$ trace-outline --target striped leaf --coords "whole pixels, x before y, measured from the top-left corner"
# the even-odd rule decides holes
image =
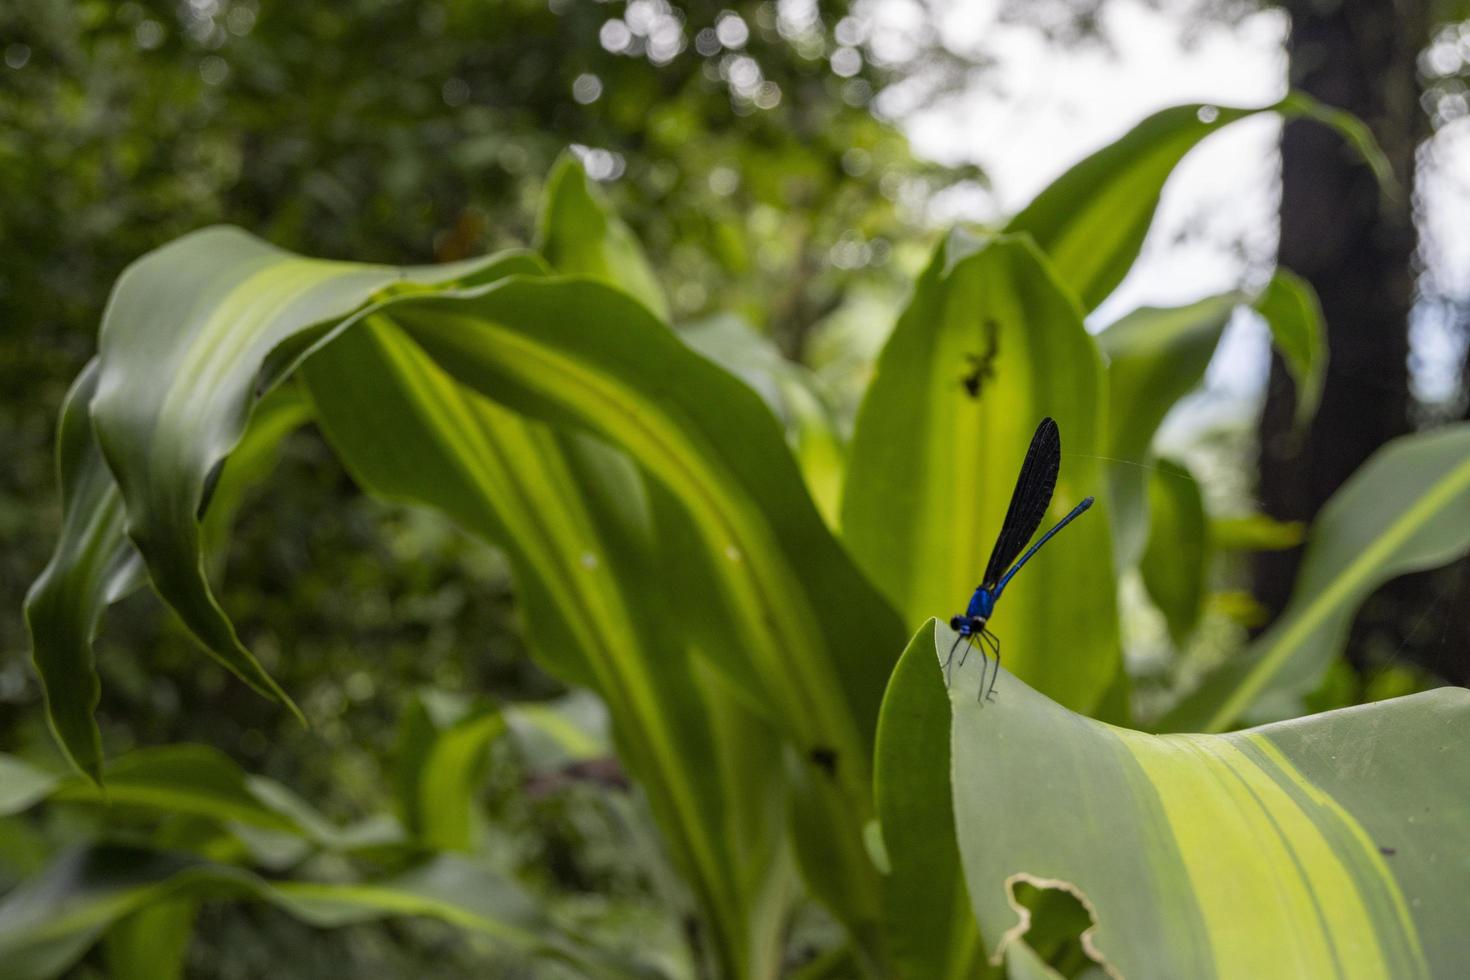
[[[1120,667],[1110,539],[1100,457],[1105,451],[1105,386],[1102,361],[1070,295],[1058,285],[1046,261],[1023,236],[976,242],[955,234],[939,248],[885,347],[858,417],[843,508],[842,536],[864,569],[915,627],[930,616],[961,613],[980,577],[1006,511],[1024,453],[1038,421],[1049,414],[1060,424],[1063,457],[1051,517],[1055,521],[1086,495],[1098,494],[1099,505],[1035,558],[1007,589],[992,626],[1002,639],[1006,662],[1031,683],[1079,711],[1094,708]]]
[[[1301,698],[1316,687],[1341,648],[1358,606],[1381,584],[1397,576],[1442,565],[1470,551],[1470,423],[1394,439],[1375,453],[1329,500],[1310,529],[1307,548],[1291,601],[1276,622],[1241,655],[1224,664],[1158,724],[1162,731],[1224,731],[1240,720],[1273,720],[1301,713]]]
[[[840,424],[828,396],[812,371],[783,357],[772,342],[741,319],[733,315],[713,317],[681,328],[678,335],[692,348],[746,382],[765,401],[785,429],[786,440],[799,465],[809,491],[827,523],[835,527],[839,519],[845,464],[845,448],[839,435]]]
[[[647,581],[702,579],[702,552],[676,546],[694,535],[681,524],[655,533],[655,520],[678,521],[682,512],[650,506],[663,491],[644,482],[628,460],[604,446],[518,416],[457,383],[387,319],[378,316],[352,329],[305,363],[302,374],[324,432],[360,485],[379,496],[436,508],[468,530],[502,547],[510,560],[535,655],[553,673],[570,683],[591,686],[608,705],[622,761],[644,786],[675,862],[688,877],[720,961],[737,973],[759,976],[763,970],[745,959],[779,948],[762,904],[783,873],[768,845],[771,819],[781,820],[780,770],[748,771],[742,760],[779,751],[769,728],[725,692],[716,700],[689,654],[674,590],[649,590]],[[427,708],[406,732],[399,791],[411,826],[441,846],[464,847],[469,841],[467,795],[479,788],[466,778],[476,744],[500,723],[497,715],[471,711],[457,722],[442,704],[432,725]],[[741,662],[711,635],[707,652],[738,668]],[[749,842],[733,834],[739,827],[762,830]],[[658,568],[663,559],[680,563],[666,573]]]
[[[884,726],[883,740],[916,740],[937,756],[949,741],[953,777],[949,797],[929,801],[941,811],[951,804],[960,862],[987,953],[998,963],[1013,944],[1025,943],[1028,916],[1018,911],[1013,892],[1021,884],[1072,891],[1092,917],[1082,947],[1111,973],[1132,978],[1362,976],[1426,977],[1455,975],[1470,953],[1459,898],[1470,885],[1470,756],[1461,750],[1470,733],[1470,692],[1448,689],[1224,735],[1148,735],[1075,715],[1003,671],[995,702],[982,705],[973,697],[980,662],[972,656],[948,690],[949,732],[930,724]],[[920,630],[903,657],[889,700],[945,699],[941,659],[953,634],[931,623]],[[908,832],[884,815],[886,837]]]

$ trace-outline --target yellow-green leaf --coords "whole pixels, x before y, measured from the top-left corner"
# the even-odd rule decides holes
[[[456,382],[386,318],[378,316],[352,328],[306,362],[302,370],[320,425],[360,485],[381,496],[435,508],[507,551],[535,655],[562,680],[595,688],[609,706],[623,763],[642,784],[675,862],[689,878],[717,960],[736,973],[761,975],[772,952],[786,897],[779,883],[789,871],[770,850],[772,806],[779,821],[782,800],[779,769],[745,771],[741,760],[778,751],[772,731],[746,708],[750,692],[721,707],[710,702],[686,645],[692,636],[706,635],[702,649],[738,674],[743,663],[703,629],[684,629],[683,609],[719,626],[718,610],[674,601],[675,588],[649,589],[646,582],[702,579],[700,551],[676,546],[690,535],[626,459],[602,444],[521,417]],[[476,745],[500,723],[497,715],[471,712],[457,725],[442,705],[436,727],[427,712],[409,721],[399,791],[411,827],[442,845],[464,847],[470,840],[469,812]],[[728,828],[763,828],[749,847]],[[668,550],[670,574],[660,572],[654,546]],[[657,519],[677,522],[654,529]]]
[[[1112,973],[1131,978],[1361,976],[1424,977],[1454,975],[1470,952],[1457,897],[1470,881],[1470,754],[1462,750],[1470,731],[1470,691],[1447,689],[1223,735],[1152,735],[1111,726],[1071,713],[1003,670],[994,703],[979,704],[973,697],[977,661],[959,670],[949,691],[952,798],[930,801],[937,808],[951,802],[961,866],[988,953],[997,962],[1027,937],[1011,891],[1022,883],[1072,891],[1095,923],[1082,935],[1083,947]],[[925,686],[944,696],[942,659],[952,634],[930,623],[913,638],[889,698],[917,697],[897,685]],[[917,739],[938,754],[933,725],[884,728],[883,739]]]
[[[911,623],[962,612],[979,581],[1008,506],[1024,454],[1039,420],[1052,415],[1060,427],[1063,459],[1050,519],[1057,520],[1084,497],[1097,494],[1100,503],[1039,554],[1009,586],[992,622],[1008,664],[1029,681],[1080,711],[1095,707],[1120,667],[1107,501],[1102,484],[1106,402],[1102,361],[1076,306],[1030,241],[1020,236],[977,242],[955,234],[940,247],[885,347],[859,414],[844,497],[842,535],[858,561]]]

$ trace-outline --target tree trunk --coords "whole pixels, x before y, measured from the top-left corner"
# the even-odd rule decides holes
[[[1274,356],[1260,431],[1260,494],[1265,511],[1277,519],[1311,521],[1331,494],[1384,442],[1410,430],[1408,375],[1408,318],[1415,290],[1416,243],[1411,202],[1416,151],[1429,129],[1421,106],[1416,57],[1429,40],[1428,0],[1287,0],[1291,86],[1367,121],[1388,158],[1401,188],[1397,196],[1384,196],[1368,168],[1335,132],[1317,124],[1297,121],[1286,125],[1281,142],[1282,168],[1279,263],[1303,276],[1317,291],[1326,320],[1330,361],[1320,409],[1303,439],[1292,433],[1294,394],[1280,358]],[[1301,557],[1299,551],[1260,554],[1254,567],[1256,596],[1275,616],[1288,600]]]

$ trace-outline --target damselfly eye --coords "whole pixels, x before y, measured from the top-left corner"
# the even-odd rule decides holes
[[[959,631],[964,622],[963,617],[955,616],[950,619],[950,628],[954,631]]]

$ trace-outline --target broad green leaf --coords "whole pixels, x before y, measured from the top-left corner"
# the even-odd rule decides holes
[[[377,291],[394,286],[407,295],[414,283],[448,281],[472,276],[487,266],[485,260],[439,267],[410,269],[295,258],[235,229],[219,227],[186,235],[137,261],[118,279],[101,327],[95,389],[90,406],[96,440],[121,493],[128,535],[147,564],[152,583],[211,654],[257,690],[291,704],[242,643],[212,594],[204,575],[199,514],[218,466],[241,439],[255,401],[325,332],[324,320],[363,305]],[[68,522],[89,526],[93,515],[80,513]],[[68,740],[85,746],[85,732]]]
[[[1177,647],[1183,644],[1198,622],[1203,605],[1209,560],[1209,544],[1204,506],[1198,484],[1186,467],[1161,458],[1149,484],[1150,537],[1139,564],[1140,573],[1151,598],[1164,615],[1170,635]]]
[[[395,877],[358,883],[266,880],[242,868],[210,863],[182,855],[151,852],[123,846],[106,846],[70,852],[57,860],[45,873],[0,899],[0,979],[35,980],[56,976],[78,959],[113,922],[160,903],[203,898],[243,898],[266,901],[314,927],[329,928],[395,916],[430,916],[491,938],[504,948],[561,960],[600,976],[636,976],[620,964],[596,957],[551,927],[533,898],[514,882],[461,859],[441,857]]]
[[[303,259],[270,248],[238,231],[218,229],[188,237],[142,258],[120,281],[104,327],[101,378],[93,409],[100,442],[122,487],[133,539],[148,562],[154,586],[217,655],[246,669],[245,652],[201,574],[197,510],[207,475],[233,444],[259,388],[269,388],[308,355],[338,335],[353,336],[367,321],[390,316],[442,368],[469,387],[534,420],[587,431],[626,452],[659,493],[675,500],[691,545],[670,594],[706,577],[712,586],[678,608],[678,623],[748,703],[779,722],[802,758],[835,758],[822,793],[838,794],[831,806],[847,823],[827,840],[846,841],[841,852],[863,859],[859,832],[871,814],[869,767],[878,703],[902,635],[899,622],[825,528],[769,411],[745,385],[689,349],[642,306],[617,290],[594,282],[517,277],[473,285],[535,263],[517,258],[451,269],[393,270]],[[528,618],[541,621],[539,650],[570,667],[604,624],[574,604],[537,605],[536,588],[527,589]],[[584,451],[584,465],[566,457],[535,480],[605,493],[608,475],[631,468]],[[848,923],[877,920],[875,875],[852,863],[836,878],[868,881],[866,889],[828,889]],[[563,574],[564,549],[546,580],[568,596],[591,576],[608,576],[609,553],[583,549],[570,575]],[[481,474],[455,475],[460,459],[434,464],[452,479],[450,514],[461,504],[477,529],[490,530],[483,502],[462,494]],[[654,606],[666,593],[644,588],[639,605],[622,610],[662,623]],[[472,428],[464,438],[483,463],[485,436]],[[436,293],[426,282],[457,278],[459,288]],[[452,427],[436,422],[422,456]],[[644,716],[667,713],[667,703],[643,700]],[[637,505],[636,499],[613,499],[606,512]],[[518,503],[536,521],[539,499]]]
[[[977,660],[957,671],[950,692],[953,815],[965,881],[990,956],[997,962],[1027,937],[1013,891],[1022,883],[1074,892],[1094,921],[1082,937],[1083,947],[1113,974],[1131,978],[1361,976],[1423,977],[1454,975],[1470,952],[1458,898],[1470,877],[1470,755],[1461,750],[1470,732],[1470,693],[1448,689],[1224,735],[1150,735],[1097,722],[1070,712],[1003,670],[994,703],[979,704],[973,697]],[[889,698],[933,697],[945,693],[941,662],[953,634],[930,623],[920,630],[906,653]],[[916,724],[883,730],[884,739],[920,741],[936,755],[934,725]],[[928,686],[928,696],[899,687]]]
[[[1055,521],[1085,496],[1097,494],[1102,513],[1088,513],[1036,556],[1007,589],[993,621],[1007,665],[1063,702],[1085,711],[1097,705],[1121,664],[1102,466],[1106,404],[1102,361],[1074,303],[1029,240],[1016,236],[975,243],[956,234],[940,247],[885,347],[858,417],[844,499],[842,533],[854,556],[911,623],[962,612],[979,580],[1006,511],[1028,443],[1041,417],[1053,416],[1061,429],[1063,460],[1050,518]]]
[[[666,323],[671,319],[667,299],[637,239],[616,214],[603,204],[589,186],[582,165],[569,152],[559,159],[548,177],[537,234],[537,248],[557,272],[596,279],[621,289],[640,301]]]
[[[1121,138],[1081,161],[1048,186],[1006,225],[1006,231],[1029,233],[1051,260],[1061,280],[1074,290],[1085,310],[1095,309],[1121,282],[1138,257],[1166,181],[1183,157],[1207,136],[1233,122],[1266,110],[1193,104],[1167,108],[1146,118]]]
[[[63,751],[76,769],[96,779],[102,766],[100,739],[92,715],[99,693],[91,643],[106,607],[145,583],[145,569],[125,534],[120,495],[91,432],[90,404],[96,388],[98,365],[94,360],[79,377],[64,403],[58,440],[58,458],[63,497],[63,530],[52,558],[27,595],[25,613],[32,640],[33,658],[46,697],[47,717]],[[305,420],[305,403],[287,391],[269,396],[249,423],[230,468],[222,477],[217,469],[205,500],[204,548],[218,559],[244,489],[272,466],[279,443]]]
[[[705,602],[729,605],[736,635],[730,639],[747,657],[770,715],[789,726],[791,739],[804,750],[834,750],[842,760],[838,780],[860,800],[866,796],[868,762],[879,699],[891,665],[897,619],[849,560],[820,519],[771,414],[747,386],[694,353],[626,297],[591,281],[514,279],[469,293],[413,297],[392,307],[392,316],[445,369],[468,385],[522,413],[556,424],[585,429],[622,449],[681,503],[692,519],[717,575],[717,589]]]
[[[924,658],[905,656],[897,665],[882,707],[875,764],[875,794],[889,871],[884,881],[885,935],[897,977],[919,980],[974,977],[984,969],[986,956],[965,889],[949,798],[950,768],[949,711],[942,687],[924,682],[934,666]]]
[[[1325,381],[1328,355],[1325,322],[1315,291],[1307,282],[1287,269],[1279,267],[1266,289],[1252,306],[1266,322],[1295,386],[1295,423],[1298,429],[1308,424],[1315,414]]]
[[[1148,539],[1148,483],[1152,465],[1151,444],[1161,423],[1180,398],[1198,386],[1236,305],[1242,301],[1240,294],[1230,293],[1208,298],[1183,307],[1165,308],[1144,307],[1128,314],[1097,335],[1097,342],[1108,362],[1109,415],[1107,465],[1119,567],[1129,567],[1137,561]]]
[[[554,674],[599,691],[609,706],[623,762],[642,782],[674,859],[690,878],[726,969],[761,972],[746,959],[778,946],[760,921],[765,876],[785,873],[772,866],[773,855],[740,849],[731,828],[762,825],[761,811],[782,802],[772,768],[729,786],[723,781],[744,752],[766,758],[776,747],[767,729],[734,705],[717,714],[700,694],[670,595],[644,586],[646,582],[686,578],[701,554],[696,548],[675,552],[680,568],[660,573],[652,547],[682,536],[655,531],[652,504],[662,491],[645,485],[628,460],[584,436],[572,437],[518,416],[455,382],[385,318],[373,318],[344,334],[305,363],[302,371],[323,429],[360,485],[384,497],[435,507],[508,552],[535,653]],[[414,774],[410,815],[449,805],[419,781],[419,753],[410,752],[403,765]],[[449,796],[458,815],[471,789],[454,776],[461,788]]]
[[[1145,119],[1125,135],[1072,167],[1045,189],[1005,227],[1007,232],[1029,233],[1054,264],[1061,281],[1073,289],[1087,312],[1095,309],[1119,285],[1139,255],[1167,179],[1184,156],[1210,134],[1238,120],[1265,112],[1277,112],[1285,118],[1310,118],[1337,129],[1373,167],[1381,182],[1391,184],[1391,171],[1365,125],[1347,113],[1326,107],[1297,92],[1270,107],[1248,108],[1193,104],[1167,108]]]
[[[235,823],[283,833],[300,834],[302,829],[290,818],[265,804],[251,792],[247,775],[237,764],[215,749],[200,745],[175,745],[132,752],[113,761],[105,770],[106,789],[74,777],[56,789],[52,797],[55,801],[145,809],[159,814],[196,816],[223,823]]]
[[[487,770],[489,745],[507,730],[505,720],[494,706],[449,696],[445,692],[423,691],[407,711],[403,721],[395,763],[399,800],[407,828],[432,850],[472,851],[482,832],[476,806]]]
[[[814,374],[804,366],[785,359],[768,339],[736,316],[717,316],[680,329],[679,334],[690,346],[741,379],[755,390],[785,427],[787,442],[796,458],[810,494],[830,527],[837,525],[846,456],[836,415]]]
[[[1396,576],[1443,565],[1470,550],[1470,425],[1461,424],[1393,440],[1374,454],[1327,502],[1313,526],[1291,601],[1276,622],[1248,650],[1213,673],[1159,724],[1163,730],[1224,731],[1241,718],[1270,720],[1299,713],[1300,699],[1316,687],[1327,667],[1339,653],[1358,606],[1378,586]]]
[[[513,278],[486,286],[434,295],[426,287],[397,289],[379,301],[442,366],[475,389],[537,418],[587,429],[624,449],[688,509],[719,572],[720,594],[710,599],[733,608],[739,648],[746,652],[773,716],[788,719],[800,745],[837,750],[847,762],[842,783],[860,799],[867,794],[866,768],[881,690],[892,661],[897,621],[854,568],[820,520],[770,414],[744,385],[686,348],[645,309],[613,289],[587,281]],[[123,489],[133,536],[149,565],[155,586],[218,655],[238,662],[244,651],[199,573],[198,531],[194,516],[205,475],[234,442],[259,379],[268,387],[331,333],[368,314],[362,300],[387,282],[489,274],[484,262],[473,268],[397,270],[304,259],[271,248],[235,230],[217,229],[188,236],[141,259],[120,280],[103,331],[102,370],[93,419]]]

